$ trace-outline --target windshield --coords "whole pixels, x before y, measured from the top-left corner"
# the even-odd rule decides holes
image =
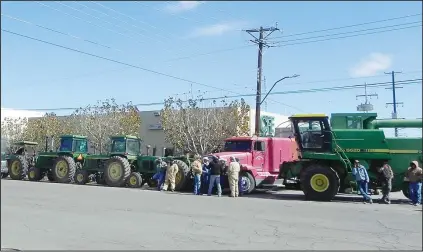
[[[251,150],[252,141],[250,140],[244,141],[246,140],[241,140],[243,141],[226,141],[224,147],[224,151],[229,152],[250,152]]]
[[[71,138],[62,138],[61,141],[59,150],[62,152],[71,152],[72,150],[73,139]]]
[[[75,140],[75,151],[78,152],[87,153],[88,151],[88,149],[87,140],[83,139],[83,140],[81,139],[79,140]]]
[[[126,149],[126,141],[123,139],[113,139],[112,141],[111,152],[117,152],[124,153]]]
[[[129,154],[138,155],[140,152],[140,144],[138,140],[127,140],[127,151]]]

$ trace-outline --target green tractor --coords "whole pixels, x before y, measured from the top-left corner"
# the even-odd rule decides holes
[[[392,183],[392,192],[403,190],[404,195],[408,197],[408,183],[402,179],[411,161],[416,160],[422,162],[422,137],[408,138],[401,137],[386,138],[384,132],[381,128],[422,128],[422,120],[388,119],[377,119],[377,113],[345,113],[343,114],[332,114],[330,125],[327,115],[318,114],[294,115],[290,117],[293,126],[294,136],[298,152],[298,159],[280,164],[280,172],[279,177],[284,179],[298,182],[307,199],[311,200],[326,201],[332,200],[338,192],[345,192],[349,189],[357,187],[352,172],[353,161],[358,160],[368,171],[370,182],[369,187],[375,190],[381,187],[378,170],[386,160],[392,168],[394,173],[394,179]]]
[[[8,169],[8,173],[11,179],[16,180],[23,180],[25,177],[29,169],[35,165],[36,159],[36,152],[35,147],[39,143],[28,141],[21,141],[12,144],[12,148],[17,149],[13,153],[6,156],[7,165]],[[31,151],[27,151],[30,146]]]
[[[31,181],[40,181],[46,174],[49,181],[63,183],[73,183],[75,172],[83,166],[84,160],[88,154],[88,142],[87,137],[76,135],[62,135],[60,138],[60,146],[57,152],[52,151],[39,153],[35,166],[28,169],[28,179]]]
[[[85,158],[83,167],[75,173],[75,182],[78,184],[85,184],[89,182],[90,175],[95,175],[97,183],[102,184],[106,184],[112,187],[119,187],[126,186],[133,188],[137,188],[142,187],[146,182],[150,187],[154,187],[156,183],[152,178],[156,171],[156,166],[155,162],[160,156],[145,155],[141,154],[141,140],[134,136],[126,135],[122,136],[111,136],[111,149],[109,155],[90,155]],[[176,190],[183,188],[188,179],[189,169],[187,164],[181,159],[175,160],[179,168],[180,168],[176,178]]]

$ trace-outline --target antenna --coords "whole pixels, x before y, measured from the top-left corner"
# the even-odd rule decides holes
[[[358,97],[363,97],[365,98],[365,102],[357,106],[357,111],[363,111],[366,113],[373,110],[374,107],[373,106],[369,101],[369,97],[371,100],[371,97],[376,96],[378,99],[378,94],[374,93],[372,94],[368,94],[367,91],[367,83],[364,84],[365,93],[360,95],[356,95],[356,99],[360,98]]]

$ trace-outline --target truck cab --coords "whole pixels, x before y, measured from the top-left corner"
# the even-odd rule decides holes
[[[260,137],[233,137],[225,139],[224,144],[223,151],[218,153],[213,154],[224,160],[229,164],[229,158],[232,156],[238,159],[241,165],[241,171],[240,176],[242,193],[251,193],[254,189],[267,186],[275,186],[279,172],[279,167],[280,163],[297,159],[297,146],[295,140],[290,138]]]

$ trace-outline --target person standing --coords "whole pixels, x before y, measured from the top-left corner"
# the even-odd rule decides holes
[[[203,159],[202,172],[202,181],[201,190],[203,194],[206,194],[208,190],[209,180],[210,174],[209,163],[209,159],[208,157],[204,157]]]
[[[388,204],[390,204],[390,192],[392,189],[392,180],[394,176],[392,169],[388,163],[389,162],[385,161],[382,167],[378,169],[378,172],[381,173],[382,185],[382,192],[383,196],[381,200],[385,203]]]
[[[405,177],[409,182],[409,195],[413,205],[416,206],[421,204],[421,198],[422,178],[422,168],[419,167],[419,165],[418,161],[412,161],[405,175]]]
[[[194,194],[196,195],[200,195],[201,184],[202,166],[201,161],[201,157],[197,154],[195,155],[194,156],[194,160],[191,164],[191,170],[194,177]]]
[[[240,165],[236,160],[234,156],[230,157],[230,162],[228,170],[228,180],[231,193],[231,197],[238,197],[239,193],[239,184],[238,184],[240,168]]]
[[[166,171],[165,182],[162,191],[167,191],[170,183],[170,189],[173,193],[175,189],[175,184],[176,174],[177,174],[179,169],[177,165],[175,160],[170,160],[172,164],[168,166],[167,170]]]
[[[156,161],[156,173],[153,177],[153,179],[157,181],[157,189],[160,191],[163,186],[165,179],[166,171],[169,164],[164,161],[160,158],[159,157]]]
[[[210,178],[208,190],[208,196],[212,196],[211,195],[215,184],[217,188],[218,197],[221,197],[222,192],[221,187],[220,181],[220,177],[223,172],[223,167],[216,156],[213,156],[209,166],[210,166]]]
[[[372,205],[373,201],[371,197],[367,194],[368,189],[369,177],[366,168],[362,165],[360,164],[358,160],[355,160],[353,169],[352,170],[352,174],[355,176],[358,187],[359,190],[363,197],[364,201],[363,203],[367,203],[367,200]]]

